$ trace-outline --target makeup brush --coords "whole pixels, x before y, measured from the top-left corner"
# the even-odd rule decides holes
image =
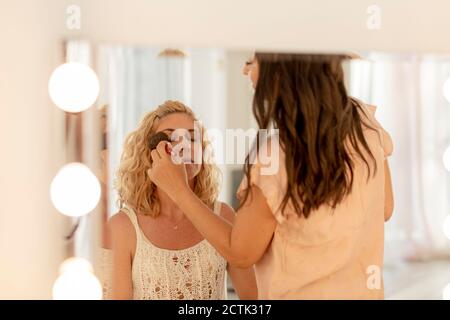
[[[150,136],[148,143],[150,150],[154,150],[162,140],[163,141],[171,142],[170,138],[169,137],[166,133],[162,132],[158,132]],[[166,151],[169,155],[170,153],[169,151],[168,153],[167,145],[166,146]]]

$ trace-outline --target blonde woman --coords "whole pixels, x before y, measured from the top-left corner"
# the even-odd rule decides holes
[[[151,150],[148,144],[150,136],[158,132],[165,132],[170,138],[175,129],[194,130],[195,115],[189,108],[177,101],[167,101],[155,110],[144,116],[138,128],[126,138],[116,183],[119,197],[120,211],[110,219],[110,229],[112,233],[113,261],[112,299],[226,299],[226,271],[227,269],[239,298],[244,299],[257,299],[257,291],[253,268],[238,268],[229,266],[224,258],[209,243],[186,217],[182,208],[177,206],[166,193],[154,185],[149,178],[147,172],[152,166]],[[234,218],[234,212],[227,204],[217,202],[219,169],[213,164],[186,164],[189,186],[206,207],[211,208],[211,213],[219,216],[232,225]],[[207,146],[206,138],[201,133],[199,138],[191,140],[191,151],[198,147],[204,150]],[[179,141],[172,141],[173,146]]]

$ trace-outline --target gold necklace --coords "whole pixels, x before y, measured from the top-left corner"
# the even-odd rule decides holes
[[[179,227],[179,225],[184,219],[185,221],[185,217],[183,215],[183,218],[178,221],[178,222],[174,224],[175,223],[171,222],[169,218],[167,218],[172,225],[173,225],[172,227],[174,231],[178,231]]]

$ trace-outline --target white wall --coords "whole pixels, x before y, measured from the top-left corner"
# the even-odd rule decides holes
[[[243,75],[242,70],[245,63],[253,54],[251,51],[228,51],[226,55],[227,90],[226,95],[226,129],[241,129],[246,130],[252,128],[257,128],[252,112],[252,107],[253,91],[250,81],[247,76]],[[236,197],[233,182],[232,172],[235,170],[242,170],[244,164],[231,164],[224,166],[224,176],[223,191],[224,199],[227,203],[232,204]],[[226,153],[231,152],[230,143],[228,141]],[[238,148],[236,143],[235,148]],[[224,137],[226,138],[225,132]]]
[[[63,1],[57,5],[55,0],[48,9],[49,1],[0,1],[0,37],[1,41],[0,60],[0,151],[1,157],[0,180],[0,299],[28,298],[50,298],[52,284],[57,274],[57,268],[64,255],[66,245],[62,240],[65,231],[65,219],[57,213],[50,203],[49,186],[52,178],[63,162],[63,146],[62,139],[63,113],[57,110],[50,101],[47,91],[48,78],[61,57],[58,44],[60,40],[63,20],[55,12],[64,12]]]
[[[243,49],[275,49],[313,51],[345,51],[349,50],[362,51],[399,51],[450,52],[450,42],[446,41],[450,23],[448,16],[450,5],[449,0],[346,0],[342,1],[330,0],[251,0],[239,1],[213,0],[91,0],[76,1],[72,3],[84,3],[85,28],[93,31],[90,35],[94,41],[136,44],[180,44],[204,46],[214,46]],[[381,30],[369,30],[366,26],[368,6],[377,4],[381,9]]]

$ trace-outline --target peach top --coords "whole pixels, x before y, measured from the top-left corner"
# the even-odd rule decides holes
[[[391,138],[374,117],[376,106],[363,106],[370,123],[376,130],[365,129],[364,133],[370,148],[376,160],[377,169],[376,174],[367,181],[367,168],[359,158],[354,158],[354,181],[351,192],[335,209],[323,204],[319,209],[312,211],[308,219],[301,217],[288,205],[283,215],[278,208],[283,198],[287,183],[283,152],[279,147],[279,170],[273,174],[261,173],[262,165],[258,162],[252,166],[251,182],[261,189],[278,223],[272,240],[262,258],[255,264],[255,269],[260,299],[384,299],[384,293],[382,275],[384,244],[384,226],[385,184],[384,161],[392,152],[393,146]],[[247,182],[244,178],[237,192],[239,198],[247,187]]]

